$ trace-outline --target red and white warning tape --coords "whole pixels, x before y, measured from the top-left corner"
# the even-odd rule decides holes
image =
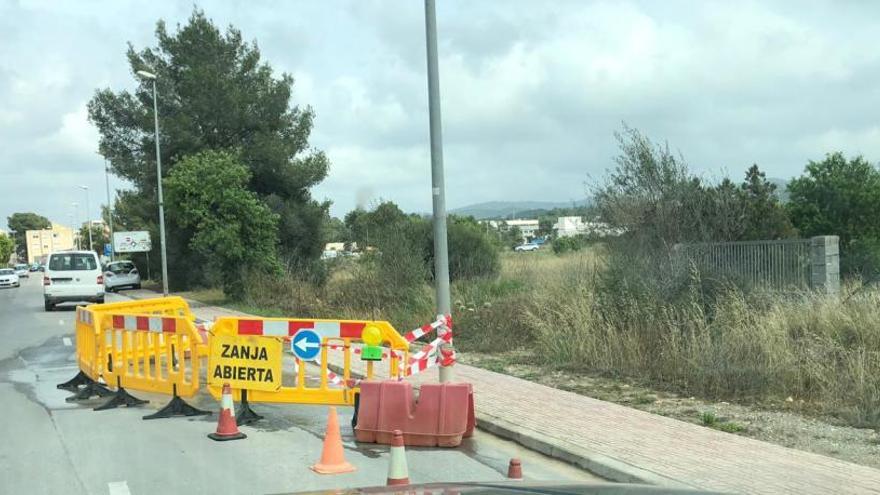
[[[451,343],[453,337],[451,316],[447,315],[439,317],[436,321],[411,331],[402,337],[410,343],[436,329],[439,336],[427,344],[409,358],[408,362],[404,362],[404,352],[391,349],[384,349],[382,356],[383,360],[392,354],[398,359],[398,379],[417,374],[431,367],[442,365],[447,366],[455,363],[455,355],[454,351],[446,353],[440,350],[440,346],[445,343]],[[343,378],[328,369],[327,374],[328,383],[338,386],[346,386]],[[321,345],[330,350],[347,349],[347,344],[325,344]],[[353,347],[352,352],[357,355],[362,353],[362,347]],[[299,373],[298,360],[294,360],[294,372]],[[347,386],[356,386],[361,380],[354,380]],[[321,366],[320,358],[317,357],[312,361]]]
[[[450,315],[440,316],[434,323],[422,327],[409,333],[405,337],[409,341],[409,335],[414,335],[413,340],[422,336],[430,331],[422,332],[427,326],[437,330],[438,337],[426,345],[418,352],[412,355],[406,368],[403,375],[410,376],[417,374],[431,367],[441,364],[447,366],[455,362],[455,355],[454,351],[448,353],[440,352],[440,346],[445,343],[451,343],[453,334],[452,329],[452,321]]]
[[[421,337],[442,326],[451,329],[451,316],[447,315],[439,317],[434,322],[422,326],[409,332],[403,336],[406,341],[411,343]]]

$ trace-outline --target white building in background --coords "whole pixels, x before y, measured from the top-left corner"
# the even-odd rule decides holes
[[[601,237],[621,235],[624,230],[610,227],[607,223],[596,221],[584,221],[582,217],[576,216],[567,216],[565,217],[558,217],[556,222],[553,227],[557,237],[569,237],[577,235],[595,235]]]
[[[539,228],[539,220],[535,219],[514,219],[505,221],[506,225],[508,229],[515,227],[519,228],[524,242],[532,239],[536,236],[536,232]]]
[[[536,237],[536,233],[539,228],[539,221],[536,219],[514,219],[510,220],[481,220],[480,223],[498,231],[507,231],[516,226],[520,231],[522,238],[522,242],[528,242],[532,240]]]

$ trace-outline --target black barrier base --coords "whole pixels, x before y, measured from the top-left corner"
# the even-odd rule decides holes
[[[93,409],[96,411],[101,411],[115,408],[124,405],[128,407],[136,406],[148,403],[150,401],[136,398],[130,394],[122,387],[118,387],[116,391],[113,394],[112,398],[104,404]]]
[[[351,422],[351,426],[353,430],[357,425],[357,420],[359,408],[359,393],[354,395],[354,404],[352,417]]]
[[[177,416],[187,416],[210,415],[211,411],[200,410],[187,403],[177,395],[176,384],[173,387],[173,398],[168,404],[155,413],[143,417],[142,419],[146,420],[167,418]]]
[[[98,411],[112,409],[124,405],[128,407],[136,406],[148,403],[150,401],[136,398],[130,394],[123,388],[119,387],[113,394],[112,398],[104,404],[93,409],[93,410]]]
[[[76,391],[75,395],[65,398],[66,402],[76,402],[90,399],[93,397],[107,397],[115,394],[104,385],[94,381],[90,381],[82,388]]]
[[[249,404],[247,396],[247,390],[241,390],[241,400],[238,413],[236,416],[236,425],[245,425],[253,423],[264,418],[263,416],[258,414],[252,410]]]
[[[146,420],[168,418],[176,416],[189,416],[208,415],[213,414],[209,411],[201,410],[187,403],[181,398],[179,396],[175,396],[168,404],[154,414],[146,415],[142,419]]]
[[[218,441],[228,441],[233,440],[244,439],[248,437],[244,434],[239,432],[235,434],[229,435],[220,435],[216,433],[212,433],[207,435],[207,437],[213,440]]]
[[[95,382],[91,378],[82,371],[79,371],[77,375],[71,379],[66,382],[56,385],[57,389],[66,390],[70,392],[77,392],[80,386],[89,384]]]

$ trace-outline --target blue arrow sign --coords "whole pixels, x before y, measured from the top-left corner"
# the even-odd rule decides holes
[[[321,337],[314,330],[308,329],[300,329],[291,340],[291,349],[295,356],[300,359],[306,361],[310,361],[316,358],[320,352],[321,344]]]

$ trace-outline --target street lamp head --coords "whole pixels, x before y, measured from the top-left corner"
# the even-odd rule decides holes
[[[137,70],[136,74],[144,78],[152,80],[154,80],[158,77],[156,75],[150,72],[142,70]]]

